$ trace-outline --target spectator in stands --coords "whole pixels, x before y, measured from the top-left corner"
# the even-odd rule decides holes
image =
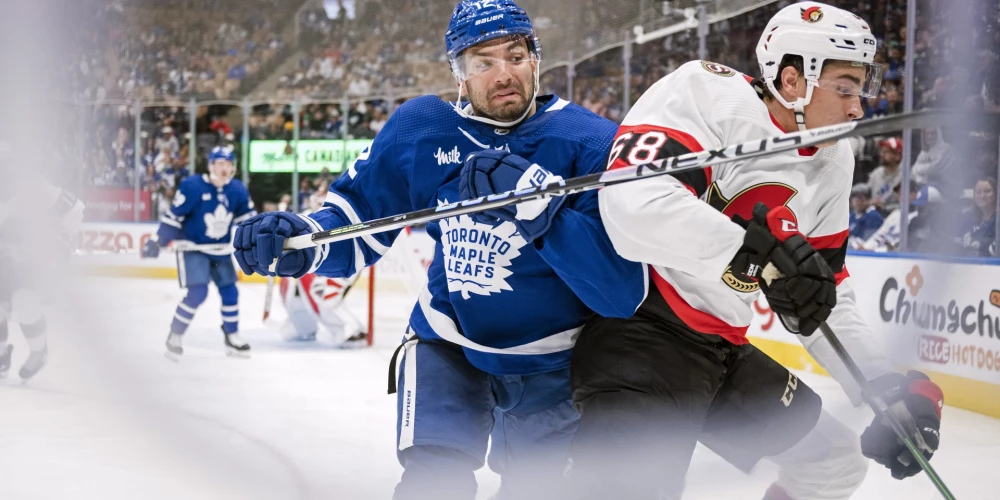
[[[300,184],[298,198],[298,207],[302,210],[306,205],[310,197],[313,193],[312,183],[308,177],[304,177],[300,180]]]
[[[851,195],[851,212],[849,222],[849,238],[852,240],[863,241],[869,238],[883,224],[883,217],[871,203],[871,188],[866,184],[859,183],[852,188]]]
[[[908,243],[906,250],[912,252],[943,254],[954,254],[955,248],[953,235],[956,227],[950,217],[954,211],[945,206],[939,190],[933,186],[923,185],[917,192],[915,198],[911,193],[911,211],[917,214],[910,217]],[[911,190],[920,185],[914,181]]]
[[[185,164],[182,163],[178,165],[172,164],[162,171],[160,172],[160,176],[165,186],[174,188],[185,178],[192,174]]]
[[[171,186],[163,187],[161,194],[158,196],[157,205],[157,213],[162,214],[169,213],[172,205],[175,192],[175,187]]]
[[[974,189],[974,207],[965,216],[960,234],[960,243],[966,255],[987,256],[996,256],[994,242],[996,237],[997,205],[996,181],[991,178],[984,178],[976,182]]]
[[[141,182],[142,189],[147,191],[156,192],[166,185],[161,174],[156,172],[154,164],[149,164],[145,167]]]
[[[864,250],[880,252],[898,251],[901,241],[901,211],[898,206],[884,219],[882,226],[866,240],[854,243],[854,248]],[[919,215],[922,207],[932,204],[930,210],[934,209],[941,200],[940,194],[935,188],[928,186],[921,187],[912,181],[909,194],[910,208],[907,221],[911,229],[916,229],[912,223]],[[898,199],[900,192],[900,185],[895,186],[895,193]],[[922,222],[920,226],[921,230],[930,226]],[[919,238],[931,237],[930,234],[918,235]]]
[[[384,108],[380,106],[381,107],[375,107],[372,114],[372,118],[369,125],[371,130],[374,134],[378,134],[383,127],[386,123],[388,118],[387,114]]]
[[[167,146],[168,155],[172,156],[179,152],[180,147],[178,139],[174,136],[174,132],[173,128],[169,126],[166,126],[161,129],[161,136],[156,139],[155,146],[156,150],[161,152],[164,150],[164,146]]]
[[[326,200],[327,191],[329,190],[329,183],[325,181],[322,181],[317,184],[316,190],[310,195],[306,206],[300,206],[300,211],[308,209],[311,213],[320,210]]]
[[[161,172],[172,166],[174,161],[174,155],[172,154],[170,145],[166,143],[158,143],[158,152],[154,159],[155,168],[157,172]]]
[[[867,119],[879,118],[887,115],[889,111],[889,104],[884,92],[880,92],[880,94],[876,97],[867,98],[864,103],[864,107],[865,113],[864,118]]]
[[[903,94],[901,89],[891,85],[886,88],[885,94],[887,105],[887,114],[897,114],[903,112]]]
[[[884,213],[889,213],[898,208],[899,198],[893,189],[900,183],[902,173],[900,167],[900,162],[902,158],[903,145],[901,137],[891,137],[878,142],[881,164],[870,173],[867,184],[871,188],[873,204]]]
[[[127,188],[132,186],[132,179],[129,171],[128,171],[124,162],[118,162],[116,167],[111,175],[109,184],[114,187]]]
[[[290,211],[292,207],[291,208],[291,203],[292,199],[290,194],[286,193],[281,195],[280,199],[277,205],[277,210],[283,212]]]
[[[224,138],[228,135],[232,135],[232,129],[222,116],[215,116],[212,120],[209,126],[210,129],[218,134],[220,138]]]
[[[319,192],[325,194],[328,189],[321,189],[321,185],[325,184],[327,187],[335,180],[333,175],[330,171],[328,167],[323,167],[319,175],[313,180],[313,184]]]
[[[942,139],[940,129],[933,128],[923,130],[921,150],[911,168],[911,174],[916,182],[935,186],[949,197],[954,194],[951,189],[946,188],[951,184],[948,178],[953,154],[951,146]]]
[[[117,137],[111,145],[115,158],[115,163],[123,162],[130,168],[134,160],[134,145],[130,139],[130,135],[128,130],[123,128],[119,128]]]

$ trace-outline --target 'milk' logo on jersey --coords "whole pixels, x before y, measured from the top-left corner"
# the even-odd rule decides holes
[[[439,165],[450,164],[458,164],[462,163],[461,155],[457,146],[456,146],[450,151],[446,152],[439,147],[438,150],[434,155],[437,160]]]

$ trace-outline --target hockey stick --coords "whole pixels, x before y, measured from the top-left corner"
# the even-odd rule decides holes
[[[272,301],[274,288],[276,279],[275,276],[269,276],[267,282],[267,286],[265,292],[265,298],[263,310],[263,316],[262,321],[266,322],[269,317]]]
[[[921,128],[965,125],[969,123],[976,123],[967,112],[940,110],[928,110],[895,115],[879,119],[845,123],[779,135],[712,150],[707,150],[659,160],[648,163],[562,180],[558,182],[476,198],[368,221],[286,239],[284,250],[295,250],[369,235],[513,204],[551,197],[568,195],[655,176],[677,173],[794,150],[851,137],[886,133],[909,128]],[[997,124],[996,113],[989,113],[991,121],[983,123]]]
[[[848,370],[851,376],[861,389],[863,397],[876,415],[888,422],[891,429],[902,442],[933,483],[937,489],[946,500],[955,500],[954,496],[920,450],[919,446],[914,442],[912,435],[916,435],[921,444],[926,445],[920,432],[914,428],[912,433],[908,431],[899,419],[890,410],[882,398],[873,391],[864,375],[851,356],[827,323],[823,322],[820,326],[821,331],[830,343],[832,348]],[[762,270],[761,277],[769,284],[774,279],[781,278],[781,273],[770,263]]]
[[[876,414],[887,421],[895,434],[903,443],[943,497],[947,500],[955,500],[954,496],[923,454],[905,427],[900,421],[890,410],[886,404],[878,395],[874,394],[867,380],[859,368],[828,324],[824,322],[820,325],[820,329],[838,356],[845,365],[855,381],[861,388],[864,399]],[[917,429],[913,430],[920,441],[924,440]]]
[[[161,247],[161,251],[180,253],[192,251],[201,251],[212,252],[227,251],[231,252],[233,248],[231,244],[196,244],[185,241],[176,240],[173,245]],[[121,254],[125,255],[141,253],[142,248],[126,248],[128,249],[108,250],[90,250],[78,249],[74,250],[74,255],[84,256],[93,255],[114,255]]]

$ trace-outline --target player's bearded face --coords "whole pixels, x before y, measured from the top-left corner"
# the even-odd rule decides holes
[[[535,71],[537,71],[537,61],[532,55],[524,38],[500,38],[469,48],[461,56],[464,64],[472,75],[464,82],[463,89],[477,115],[501,121],[512,121],[521,117],[532,103],[531,101],[535,91]]]

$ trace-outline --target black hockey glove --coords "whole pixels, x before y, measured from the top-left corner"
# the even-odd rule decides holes
[[[762,203],[757,203],[753,210],[752,220],[746,221],[738,216],[733,220],[747,228],[743,245],[731,262],[731,271],[757,280],[771,308],[779,317],[788,330],[806,336],[811,335],[829,316],[836,303],[836,283],[833,271],[823,257],[797,231],[794,215],[785,205],[771,210]]]
[[[892,373],[879,377],[871,382],[872,387],[882,398],[892,413],[901,423],[928,461],[938,447],[940,438],[939,434],[943,396],[941,389],[923,373],[910,370],[905,377],[898,373]],[[863,455],[890,469],[892,477],[902,479],[918,474],[922,470],[909,451],[884,419],[877,416],[861,436],[861,447]]]

